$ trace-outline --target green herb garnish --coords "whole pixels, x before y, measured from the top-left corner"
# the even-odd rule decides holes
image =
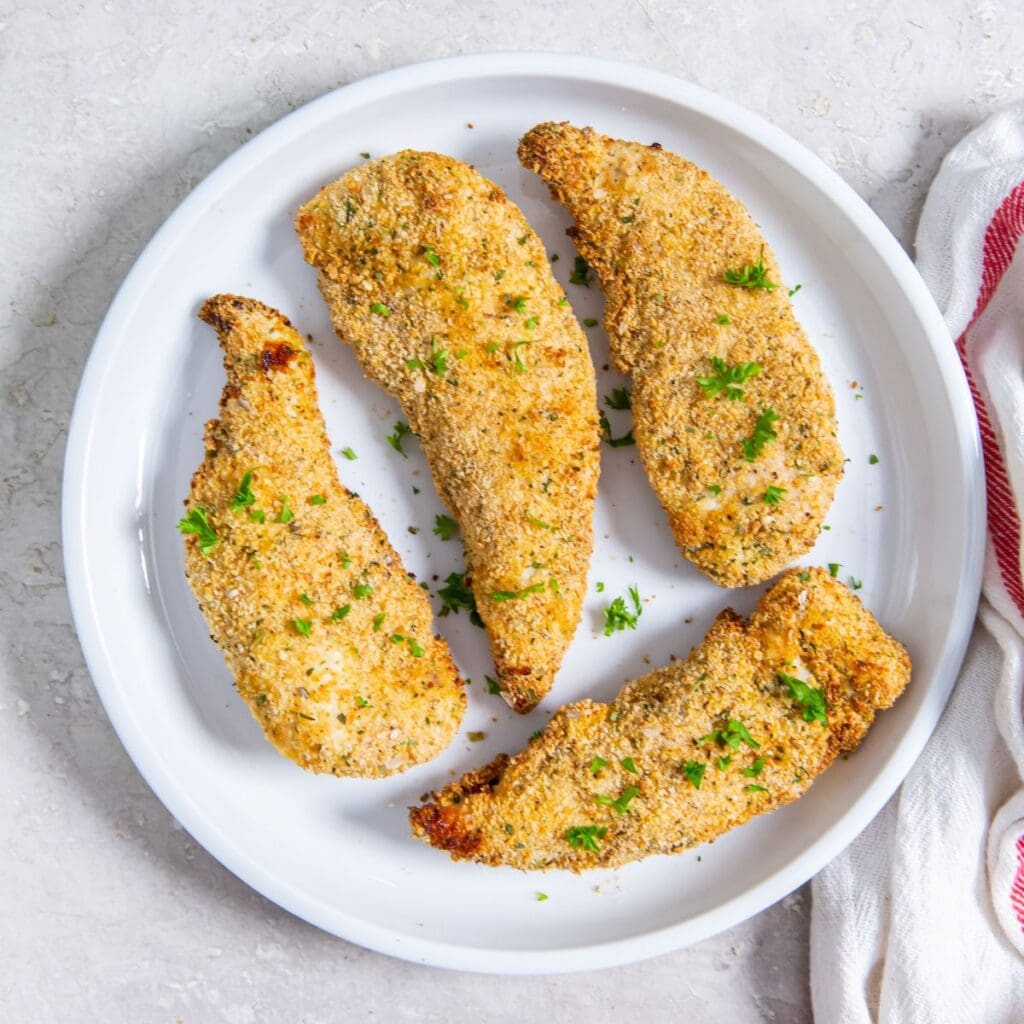
[[[445,514],[437,514],[435,517],[435,524],[432,530],[433,534],[439,536],[442,541],[449,541],[458,531],[458,525],[455,520]]]
[[[748,767],[743,769],[742,773],[744,777],[752,778],[760,775],[765,763],[765,759],[763,757],[759,757]]]
[[[353,588],[353,594],[358,599],[365,599],[372,595],[374,590],[373,586],[367,583],[356,583]]]
[[[639,774],[639,771],[632,757],[627,757],[620,760],[620,764],[623,769],[634,774]]]
[[[254,504],[256,499],[254,494],[251,488],[251,484],[253,475],[251,471],[245,473],[235,494],[229,503],[229,507],[230,511],[237,513]]]
[[[313,495],[308,498],[308,504],[314,506],[322,505],[326,504],[326,497],[318,494],[317,495]]]
[[[342,606],[337,607],[331,615],[331,619],[335,621],[339,621],[345,618],[350,612],[350,605],[347,604]]]
[[[642,613],[642,607],[637,586],[633,585],[628,590],[635,612],[630,612],[623,597],[616,597],[604,612],[605,619],[604,636],[611,636],[614,632],[635,629],[639,618]]]
[[[742,742],[753,749],[759,748],[760,743],[754,739],[743,723],[731,718],[724,727],[715,730],[700,739],[699,743],[704,744],[712,742],[729,747],[734,750],[738,750]]]
[[[291,522],[294,517],[290,504],[290,500],[288,496],[282,495],[280,499],[282,503],[282,507],[276,521],[283,524]]]
[[[787,489],[774,486],[769,486],[765,491],[763,495],[763,503],[770,505],[779,505]]]
[[[601,794],[593,794],[594,799],[598,804],[609,806],[619,814],[623,814],[627,813],[630,803],[640,792],[639,788],[635,786],[628,786],[617,799]]]
[[[345,459],[351,461],[355,461],[358,457],[357,455],[351,447],[347,447],[343,449],[342,448],[341,453]]]
[[[471,623],[483,629],[483,622],[479,614],[473,593],[466,583],[464,574],[453,572],[446,579],[446,586],[438,589],[437,594],[443,601],[443,605],[439,613],[442,617],[452,613],[456,613],[463,608],[468,611]]]
[[[771,291],[778,286],[768,278],[768,270],[760,256],[756,264],[744,264],[740,269],[726,269],[723,276],[726,283],[735,286],[751,290],[761,289],[767,291]]]
[[[375,314],[385,318],[390,317],[391,311],[388,306],[380,302],[371,303],[371,311]]]
[[[208,512],[201,507],[197,506],[190,510],[186,516],[179,520],[178,528],[181,533],[195,535],[198,540],[199,549],[204,556],[209,556],[218,543],[218,537],[208,517]]]
[[[631,429],[623,436],[616,438],[612,436],[610,423],[602,411],[599,416],[599,420],[602,434],[602,439],[610,446],[614,448],[635,445],[635,438]]]
[[[742,442],[742,446],[745,460],[752,463],[762,451],[766,444],[778,436],[772,425],[779,420],[780,416],[771,407],[762,411],[756,422],[752,436]]]
[[[407,454],[404,450],[402,444],[403,438],[411,433],[409,426],[402,421],[398,421],[394,424],[393,433],[385,438],[387,443],[404,458],[408,458]]]
[[[606,405],[615,410],[627,410],[631,408],[631,396],[630,391],[626,388],[614,388],[610,395],[605,395],[604,400]]]
[[[294,627],[299,634],[308,637],[311,635],[311,630],[312,622],[309,620],[298,618],[292,619]]]
[[[590,281],[590,267],[586,260],[580,256],[576,256],[574,262],[574,267],[569,279],[570,283],[586,287],[589,287]]]
[[[700,789],[701,782],[706,770],[706,764],[702,762],[693,761],[689,761],[684,764],[683,769],[686,776],[695,789]]]
[[[803,709],[802,716],[805,722],[819,722],[822,726],[827,726],[827,709],[823,689],[812,687],[805,682],[781,672],[777,672],[777,677],[788,689],[790,697]]]
[[[597,853],[600,848],[598,840],[602,839],[607,834],[607,828],[591,825],[568,828],[565,833],[566,840],[573,849],[582,849]]]
[[[763,367],[754,362],[740,363],[730,367],[722,358],[715,356],[710,359],[714,372],[712,376],[698,376],[697,380],[706,397],[713,398],[724,391],[728,400],[738,400],[744,397],[745,391],[740,385],[745,384],[748,379],[760,373]]]
[[[591,762],[589,768],[591,774],[596,777],[602,769],[608,765],[608,761],[600,756],[595,756]]]

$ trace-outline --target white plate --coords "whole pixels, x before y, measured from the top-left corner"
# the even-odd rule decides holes
[[[796,142],[742,109],[672,77],[634,67],[564,55],[503,54],[456,58],[393,71],[338,90],[290,115],[237,152],[190,195],[158,233],[129,274],[103,324],[82,381],[70,431],[64,481],[64,556],[75,621],[93,677],[115,729],[146,779],[173,814],[223,864],[275,902],[330,932],[377,950],[427,963],[495,972],[551,972],[612,965],[679,948],[752,915],[801,884],[851,841],[894,791],[932,730],[951,690],[975,612],[981,567],[983,486],[974,412],[950,339],[929,294],[900,247],[855,193]],[[516,717],[480,683],[489,667],[484,635],[461,617],[437,620],[464,672],[474,680],[462,735],[440,759],[387,781],[346,781],[306,774],[273,752],[236,694],[183,577],[182,541],[175,527],[191,473],[202,456],[201,427],[215,413],[223,376],[214,333],[194,318],[201,299],[218,291],[241,292],[278,307],[313,338],[321,398],[334,447],[353,446],[360,459],[340,464],[342,480],[364,496],[421,580],[462,567],[461,549],[430,534],[439,504],[418,450],[405,462],[383,443],[398,407],[362,377],[350,352],[336,341],[291,226],[298,203],[361,160],[405,147],[441,150],[467,161],[501,184],[560,258],[554,272],[565,283],[573,257],[563,213],[515,159],[516,140],[534,123],[563,118],[620,137],[661,143],[705,166],[747,203],[779,257],[788,284],[803,283],[794,303],[836,390],[842,443],[850,459],[828,525],[807,563],[842,562],[841,574],[864,580],[861,595],[887,628],[908,646],[916,668],[907,694],[877,722],[860,752],[833,767],[800,802],[691,852],[582,876],[525,873],[458,863],[410,838],[405,810],[420,794],[503,750],[518,750],[558,704],[585,696],[607,699],[627,680],[690,650],[722,607],[750,611],[760,592],[719,590],[677,555],[662,514],[630,449],[604,450],[591,584],[582,623],[549,699],[529,717]],[[604,603],[636,581],[647,602],[637,631],[603,637],[599,626]],[[600,291],[567,286],[579,317],[600,317]],[[607,364],[607,340],[598,328],[590,331],[596,366]],[[618,381],[599,371],[599,394]],[[610,413],[617,432],[626,429],[625,413]],[[486,741],[470,744],[468,730],[486,730]]]

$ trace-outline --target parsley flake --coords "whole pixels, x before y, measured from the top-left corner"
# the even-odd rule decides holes
[[[837,578],[841,567],[841,563],[828,563],[828,569],[830,574],[833,578]]]
[[[739,363],[730,368],[722,358],[715,356],[710,359],[714,371],[713,375],[704,377],[698,375],[697,380],[706,397],[713,398],[724,391],[728,400],[738,400],[743,398],[745,391],[740,385],[745,384],[748,379],[760,373],[763,367],[754,362]]]
[[[770,486],[765,490],[762,501],[766,504],[774,506],[780,504],[786,491],[785,488]]]
[[[586,260],[580,256],[576,256],[574,262],[574,267],[569,279],[570,283],[586,287],[590,286],[590,267]]]
[[[699,789],[706,770],[706,763],[694,761],[689,761],[684,764],[683,769],[686,776],[695,789]]]
[[[628,786],[617,799],[601,794],[593,794],[594,799],[598,804],[609,806],[619,814],[624,814],[628,812],[630,802],[641,792],[637,786]]]
[[[780,419],[779,415],[770,407],[762,411],[755,424],[752,436],[742,442],[742,446],[745,460],[752,463],[762,451],[765,445],[778,436],[772,425]]]
[[[327,500],[325,496],[317,494],[311,496],[307,499],[310,506],[325,505]]]
[[[610,636],[615,632],[636,629],[638,620],[642,613],[642,608],[638,588],[634,585],[629,588],[629,594],[633,604],[634,612],[630,612],[623,597],[616,597],[604,612],[605,619],[604,636]]]
[[[431,266],[438,267],[441,263],[441,259],[432,245],[424,246],[423,257]]]
[[[760,775],[765,763],[765,759],[763,757],[759,757],[748,767],[743,769],[742,773],[744,777],[752,778],[757,777]]]
[[[567,828],[565,832],[565,837],[570,846],[574,849],[582,849],[593,852],[598,852],[600,848],[598,840],[602,839],[607,834],[607,828],[590,825]]]
[[[385,441],[404,458],[408,458],[407,454],[404,450],[402,444],[403,438],[411,433],[409,426],[402,421],[398,421],[394,424],[393,433],[386,436]]]
[[[254,504],[256,499],[254,494],[251,488],[251,484],[253,475],[251,471],[245,473],[235,494],[231,500],[228,507],[232,512],[237,513]]]
[[[623,769],[634,774],[639,774],[639,771],[632,757],[627,757],[620,760],[620,764]]]
[[[767,291],[771,291],[778,286],[768,278],[768,270],[760,256],[756,264],[746,264],[737,269],[726,269],[723,276],[726,283],[734,286],[752,290],[761,289]]]
[[[339,621],[345,618],[350,612],[351,606],[347,604],[342,606],[337,607],[331,615],[331,619],[335,621]]]
[[[875,465],[879,463],[879,458],[877,454],[871,453],[868,458],[868,463],[871,465]]]
[[[788,689],[790,697],[803,709],[802,714],[803,720],[809,723],[817,721],[823,726],[827,726],[827,709],[823,689],[812,687],[805,682],[780,671],[776,676]]]
[[[615,448],[635,445],[635,438],[632,429],[622,436],[617,438],[612,436],[610,423],[603,412],[598,416],[602,434],[602,439],[611,447]]]
[[[722,746],[728,746],[734,750],[738,750],[742,742],[753,749],[759,748],[760,743],[754,739],[744,724],[735,719],[729,719],[724,727],[715,730],[700,739],[698,743],[703,744],[714,742]]]
[[[384,318],[389,318],[391,314],[391,311],[389,307],[383,303],[379,302],[371,303],[371,311],[375,314]]]
[[[374,589],[372,585],[367,583],[356,583],[353,588],[353,594],[358,599],[365,599],[372,595]]]
[[[347,447],[343,449],[342,448],[341,453],[346,460],[351,461],[355,461],[358,457],[357,455],[351,447]]]
[[[304,636],[309,637],[311,634],[312,621],[299,618],[292,619],[294,627],[298,633]]]
[[[208,518],[208,512],[201,507],[197,506],[190,510],[186,516],[179,520],[178,527],[181,533],[195,535],[198,539],[198,545],[201,553],[205,556],[209,556],[218,543],[218,537]]]
[[[608,761],[600,756],[595,756],[591,762],[589,768],[591,774],[596,777],[602,769],[608,765]]]
[[[583,323],[585,327],[590,328],[597,326],[598,320],[594,318],[584,318]]]
[[[603,396],[606,405],[614,410],[627,410],[631,408],[631,394],[629,390],[624,388],[614,388],[610,395]]]
[[[458,525],[455,520],[444,514],[437,514],[435,517],[435,524],[432,531],[434,535],[437,535],[443,541],[449,541],[458,531]]]
[[[478,612],[475,598],[472,591],[466,583],[464,573],[452,572],[446,579],[446,586],[438,589],[437,594],[443,601],[439,614],[443,617],[453,613],[457,613],[463,608],[468,611],[470,620],[473,625],[483,628],[483,622]]]
[[[290,504],[290,500],[288,496],[282,495],[280,499],[282,503],[282,507],[276,521],[283,524],[291,522],[294,517]]]

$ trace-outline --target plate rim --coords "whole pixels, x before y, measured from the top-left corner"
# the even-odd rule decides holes
[[[524,51],[475,53],[420,62],[377,73],[325,93],[274,122],[225,158],[180,203],[144,247],[116,293],[102,321],[82,373],[68,427],[61,495],[62,545],[66,584],[73,621],[93,683],[117,736],[142,777],[165,807],[217,861],[247,884],[289,912],[331,934],[370,949],[415,962],[449,968],[503,974],[550,974],[617,966],[673,951],[718,933],[771,906],[812,877],[857,837],[901,784],[935,728],[953,690],[972,629],[980,596],[985,540],[985,484],[976,411],[949,333],[931,294],[902,246],[855,190],[805,146],[773,124],[736,103],[672,74],[624,62],[569,53]],[[87,476],[96,399],[112,362],[107,355],[174,245],[225,188],[328,111],[335,116],[366,103],[427,86],[473,77],[552,77],[631,89],[685,107],[733,129],[782,160],[843,211],[904,294],[929,341],[954,415],[963,479],[965,535],[958,568],[962,584],[941,657],[925,699],[879,773],[839,819],[788,864],[730,900],[685,921],[621,939],[538,950],[481,948],[416,937],[381,926],[303,893],[270,871],[199,811],[133,719],[129,702],[123,699],[112,660],[91,597],[80,508]]]

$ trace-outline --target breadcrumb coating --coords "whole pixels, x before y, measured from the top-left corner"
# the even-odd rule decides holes
[[[366,504],[340,484],[317,400],[313,361],[300,336],[279,312],[251,299],[219,294],[205,302],[199,316],[218,331],[227,375],[218,418],[206,424],[204,460],[193,477],[185,521],[199,531],[185,534],[185,571],[214,640],[224,654],[238,690],[275,749],[305,769],[342,776],[385,777],[432,758],[451,742],[460,724],[467,699],[444,640],[431,634],[432,614],[428,598],[408,573]]]
[[[857,748],[879,709],[889,707],[908,683],[911,662],[903,646],[887,635],[852,592],[821,568],[787,572],[765,595],[748,623],[727,609],[718,616],[701,645],[689,657],[629,683],[609,705],[585,700],[561,708],[521,754],[505,756],[434,793],[427,804],[409,809],[413,834],[456,858],[526,869],[613,867],[654,854],[669,854],[709,841],[754,817],[797,799],[840,753]]]
[[[579,621],[592,545],[592,521],[599,464],[599,438],[594,373],[586,340],[550,270],[542,243],[501,189],[458,160],[434,153],[407,151],[359,165],[301,207],[295,224],[308,262],[314,265],[339,338],[352,347],[366,374],[398,399],[423,447],[440,495],[461,527],[469,581],[491,644],[498,683],[506,700],[518,712],[530,711],[549,690]]]
[[[660,147],[616,140],[566,124],[544,123],[527,132],[519,145],[520,162],[540,175],[576,221],[569,234],[600,279],[607,299],[605,321],[616,368],[632,376],[634,432],[639,454],[683,554],[721,586],[748,585],[767,580],[814,545],[843,469],[831,388],[794,312],[776,260],[746,208],[702,168]],[[733,374],[730,388],[700,385]]]

